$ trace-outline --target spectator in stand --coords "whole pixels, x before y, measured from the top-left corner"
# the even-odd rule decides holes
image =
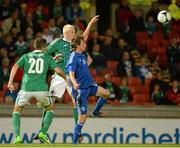
[[[104,77],[105,79],[104,83],[102,83],[102,86],[110,91],[111,94],[109,98],[110,101],[113,101],[118,97],[117,92],[118,94],[118,89],[116,85],[114,83],[113,85],[112,79],[112,75],[109,73],[107,73],[107,75],[106,73]]]
[[[12,5],[11,0],[3,0],[1,5],[0,6],[0,19],[3,20],[8,18],[8,16],[9,18],[11,14],[13,9]]]
[[[15,81],[14,81],[13,85],[14,83],[14,91],[10,91],[9,88],[4,94],[4,102],[9,104],[12,103],[12,104],[16,102],[15,101],[17,97],[19,89],[19,83]]]
[[[92,117],[100,117],[102,116],[102,112],[100,112],[101,109],[107,101],[113,101],[118,97],[117,93],[118,95],[118,89],[112,82],[112,77],[110,73],[106,73],[108,74],[105,74],[104,79],[105,77],[105,81],[102,85],[102,87],[103,87],[108,90],[109,90],[109,91],[111,94],[109,98],[108,99],[108,100],[101,97],[98,98],[96,105],[92,113],[91,114]]]
[[[20,22],[18,18],[18,12],[19,11],[15,10],[11,13],[11,16],[3,21],[2,23],[2,27],[4,34],[8,33],[12,27],[16,27],[18,31],[19,33],[21,28],[20,27],[20,25],[21,27]]]
[[[30,44],[32,41],[34,37],[34,32],[32,27],[27,27],[25,31],[25,40]]]
[[[169,65],[169,67],[170,73],[173,78],[178,78],[180,75],[180,69],[178,69],[178,65],[180,65],[180,40],[178,36],[173,37],[170,41],[171,41],[171,43],[167,50],[167,55],[170,67]]]
[[[42,9],[43,7],[40,3],[36,8],[35,12],[34,13],[34,18],[37,22],[39,26],[40,28],[43,22],[46,18],[47,17],[43,14]]]
[[[148,16],[147,21],[145,25],[146,30],[149,36],[152,37],[152,35],[156,30],[156,24],[154,18],[152,16]]]
[[[3,37],[3,31],[0,27],[0,49],[2,47]]]
[[[143,10],[139,8],[140,9],[136,9],[134,15],[133,15],[131,19],[130,17],[130,29],[133,33],[134,34],[136,32],[145,31],[144,16]]]
[[[93,61],[91,65],[93,67],[95,67],[99,70],[103,69],[104,68],[105,68],[107,62],[105,56],[101,53],[100,49],[100,45],[96,43],[97,44],[94,44],[92,48],[92,52],[90,54],[91,58],[92,56]]]
[[[56,17],[55,20],[55,26],[56,26],[61,30],[63,30],[63,26],[66,24],[64,16],[60,15]]]
[[[122,53],[126,50],[128,49],[127,43],[124,38],[120,37],[117,42],[116,53],[118,54],[116,55],[118,60],[119,59],[122,57]]]
[[[169,33],[171,29],[171,25],[169,21],[168,23],[161,24],[162,31],[163,33],[164,39],[168,39],[169,37]]]
[[[62,29],[61,31],[58,27],[55,26],[55,19],[51,18],[53,19],[49,19],[48,26],[50,36],[51,35],[55,35],[53,34],[60,33],[58,34],[62,33]]]
[[[22,56],[24,54],[28,52],[28,47],[29,47],[28,43],[24,41],[24,37],[23,34],[19,33],[17,37],[17,40],[15,44],[16,54],[18,56]]]
[[[150,66],[150,70],[152,74],[153,77],[155,75],[157,71],[161,71],[161,69],[157,61],[158,60],[154,60],[151,64]]]
[[[156,1],[152,2],[152,4],[151,9],[147,12],[146,16],[146,20],[150,17],[148,16],[154,17],[152,18],[156,21],[157,20],[157,16],[159,12],[159,3]]]
[[[131,77],[136,75],[135,70],[135,68],[133,60],[131,59],[128,51],[124,51],[122,54],[122,58],[119,59],[119,64],[117,66],[117,72],[118,76],[122,76]]]
[[[2,60],[3,58],[7,58],[8,57],[8,53],[6,49],[5,48],[1,48],[0,51],[0,67],[2,67]]]
[[[106,36],[105,36],[101,46],[102,50],[102,52],[107,59],[108,60],[117,60],[116,57],[116,49],[113,45],[112,41],[112,37]]]
[[[50,7],[50,11],[49,12],[50,18],[55,18],[59,16],[65,16],[65,8],[62,3],[62,0],[55,0],[53,5],[54,6]]]
[[[73,22],[73,26],[75,26],[77,32],[80,32],[85,30],[85,27],[83,23],[79,18],[75,18]]]
[[[167,99],[177,105],[180,105],[180,89],[177,79],[173,79],[175,80],[172,80],[172,85],[170,89],[168,90],[167,95]]]
[[[93,31],[92,34],[92,35],[88,42],[88,51],[91,52],[93,51],[91,50],[94,44],[99,44],[101,47],[101,42],[99,34],[97,31]]]
[[[10,33],[8,33],[4,35],[4,40],[3,41],[2,48],[5,48],[7,50],[8,54],[8,58],[10,58],[10,60],[14,59],[14,57],[16,54],[16,52],[15,47],[13,43],[12,36]]]
[[[127,77],[123,77],[121,83],[121,84],[119,88],[119,92],[118,99],[120,103],[127,103],[130,99],[130,91],[128,87],[128,81]]]
[[[47,44],[49,44],[53,39],[53,35],[51,34],[49,34],[49,28],[43,28],[43,33],[42,38],[46,40]]]
[[[105,33],[105,36],[109,36],[108,37],[112,38],[112,45],[113,47],[117,47],[117,40],[118,40],[116,36],[115,35],[115,34],[112,29],[108,28]]]
[[[149,68],[146,64],[146,59],[142,57],[140,60],[140,65],[138,66],[136,66],[136,76],[140,78],[143,83],[144,83],[145,78],[152,78],[152,73],[151,73]]]
[[[20,7],[19,16],[20,21],[22,22],[25,18],[27,14],[27,4],[25,3],[21,3]]]
[[[10,31],[12,38],[13,42],[12,40],[13,44],[17,41],[17,37],[18,31],[16,27],[12,27],[10,30]]]
[[[154,89],[155,85],[157,85],[158,84],[160,88],[158,89],[161,90],[163,93],[164,94],[169,90],[169,86],[166,82],[162,81],[161,71],[157,71],[156,74],[155,78],[153,79],[152,80],[150,84],[150,97],[152,97],[152,94],[155,89],[155,87]]]
[[[38,31],[39,28],[36,21],[33,17],[33,16],[32,12],[27,12],[26,16],[24,16],[26,17],[22,19],[21,25],[21,29],[22,33],[26,33],[26,29],[29,27],[31,27],[32,28],[34,32]]]
[[[10,63],[8,62],[10,62],[8,58],[6,57],[7,58],[3,58],[2,61],[2,67],[0,67],[0,77],[1,75],[0,80],[0,90],[2,90],[3,86],[4,83],[8,81],[10,73],[9,65]]]
[[[71,4],[71,5],[68,6],[66,10],[66,18],[68,22],[68,23],[72,23],[76,18],[80,18],[78,19],[83,20],[83,11],[79,5],[79,0],[73,0]]]
[[[180,22],[180,0],[176,0],[175,3],[173,0],[170,6],[168,8],[169,12],[170,12],[173,19],[178,23]]]
[[[155,82],[153,91],[151,95],[151,100],[157,105],[163,105],[167,104],[167,101],[166,101],[164,92],[160,89],[160,84],[158,83],[156,83]]]
[[[133,14],[128,4],[128,0],[120,0],[120,4],[118,8],[116,10],[116,27],[117,31],[122,32],[123,32],[128,28],[126,28],[130,18],[134,15]]]

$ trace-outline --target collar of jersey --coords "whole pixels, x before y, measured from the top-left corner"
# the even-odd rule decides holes
[[[69,41],[64,38],[63,39],[63,40],[70,43],[70,41]]]
[[[41,50],[35,50],[32,52],[44,52]]]

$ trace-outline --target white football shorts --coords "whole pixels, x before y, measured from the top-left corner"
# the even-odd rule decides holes
[[[19,106],[31,105],[30,104],[30,102],[32,98],[34,98],[38,101],[37,102],[38,107],[45,107],[51,104],[52,102],[51,98],[48,95],[48,91],[46,92],[47,91],[36,92],[32,91],[34,92],[28,92],[20,90],[16,99],[16,102],[15,103]]]
[[[49,93],[50,96],[53,96],[58,98],[62,98],[62,97],[64,94],[66,89],[67,83],[63,78],[56,74],[55,73],[52,77],[50,88]]]

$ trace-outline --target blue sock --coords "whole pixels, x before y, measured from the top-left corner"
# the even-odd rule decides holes
[[[85,123],[78,122],[77,123],[74,130],[73,138],[73,142],[71,143],[75,144],[79,143],[78,142],[79,135],[81,134],[81,130],[84,124]]]
[[[99,98],[96,104],[94,109],[93,114],[98,114],[103,105],[106,103],[106,99],[99,97]]]

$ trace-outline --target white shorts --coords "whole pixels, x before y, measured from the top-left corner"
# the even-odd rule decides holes
[[[50,88],[49,93],[50,96],[53,96],[58,98],[62,98],[63,94],[64,95],[66,88],[67,84],[65,80],[63,78],[56,74],[55,73],[52,77]]]
[[[44,107],[50,105],[52,102],[51,98],[48,96],[48,92],[44,91],[38,92],[27,92],[20,90],[16,99],[15,105],[16,103],[18,106],[22,106],[29,105],[32,98],[35,98],[37,101],[37,105],[40,107]]]

